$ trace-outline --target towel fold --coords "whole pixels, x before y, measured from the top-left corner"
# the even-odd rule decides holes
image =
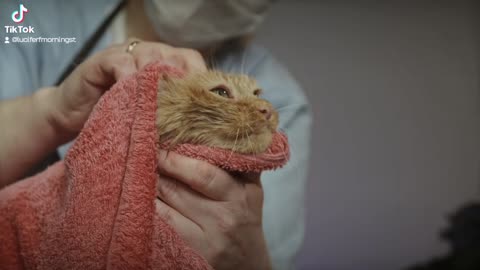
[[[0,269],[212,269],[207,261],[187,245],[178,235],[155,211],[157,154],[159,146],[155,122],[157,106],[157,82],[163,73],[182,77],[181,72],[160,63],[152,63],[141,71],[115,84],[99,101],[64,161],[60,161],[41,173],[0,190]],[[284,134],[276,133],[271,147],[263,154],[253,156],[237,154],[226,150],[187,144],[179,145],[170,150],[187,156],[207,161],[228,170],[249,172],[282,167],[289,158],[288,143]]]

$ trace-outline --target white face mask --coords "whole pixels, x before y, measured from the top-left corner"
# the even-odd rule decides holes
[[[194,48],[203,48],[224,40],[253,32],[262,21],[269,7],[273,0],[144,0],[146,12],[156,31],[160,39],[174,46]]]

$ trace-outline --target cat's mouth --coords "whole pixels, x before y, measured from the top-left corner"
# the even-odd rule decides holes
[[[269,142],[267,143],[262,142],[260,143],[251,141],[256,139],[258,138],[244,139],[238,140],[236,143],[232,142],[232,146],[230,147],[218,147],[221,148],[226,149],[236,153],[247,154],[259,154],[264,152],[269,146],[271,142],[271,135],[270,138],[262,138],[262,140],[266,140]]]
[[[264,126],[264,127],[254,132],[249,132],[247,131],[241,132],[234,138],[229,138],[227,143],[218,146],[230,150],[234,152],[245,154],[257,154],[262,153],[267,150],[271,143],[273,135],[275,131],[272,132],[268,127]]]
[[[268,120],[258,121],[253,124],[248,125],[248,127],[244,128],[237,134],[235,138],[231,137],[228,140],[230,145],[223,148],[227,148],[235,152],[246,154],[257,154],[262,153],[267,150],[272,142],[273,135],[277,132],[278,124],[278,114],[274,113],[274,117]]]

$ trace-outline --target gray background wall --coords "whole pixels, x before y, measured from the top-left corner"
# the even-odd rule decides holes
[[[278,3],[261,29],[258,38],[284,62],[304,87],[312,103],[315,119],[312,163],[308,191],[308,212],[307,237],[298,262],[299,269],[347,270],[374,269],[398,269],[446,252],[448,247],[438,238],[438,232],[447,226],[446,216],[465,202],[480,198],[480,89],[479,4],[472,1],[284,1]]]

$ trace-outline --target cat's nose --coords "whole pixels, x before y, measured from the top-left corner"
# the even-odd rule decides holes
[[[270,119],[272,115],[271,111],[268,107],[264,106],[260,106],[258,109],[259,112],[264,115],[267,120],[271,120]]]

